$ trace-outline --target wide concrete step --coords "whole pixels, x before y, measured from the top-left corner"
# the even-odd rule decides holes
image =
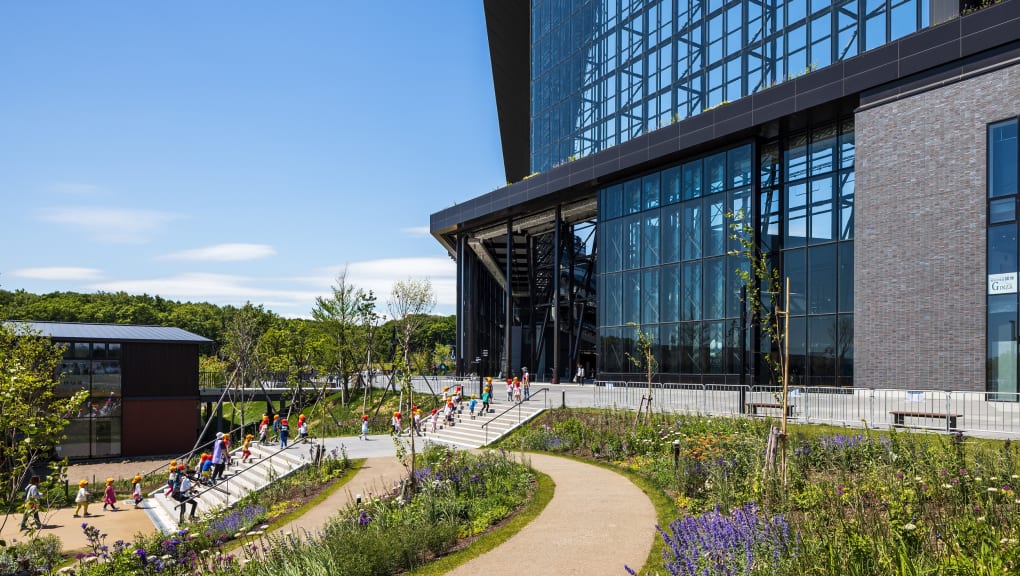
[[[197,486],[198,492],[196,514],[200,516],[231,507],[248,494],[262,489],[277,479],[290,474],[311,462],[314,453],[309,450],[311,444],[290,445],[287,450],[280,452],[277,445],[253,445],[251,449],[252,457],[246,464],[241,462],[241,450],[232,451],[232,465],[227,467],[221,480],[213,487],[201,485]],[[149,494],[147,511],[156,526],[165,533],[178,529],[179,510],[177,501],[164,496],[165,487]]]
[[[509,405],[498,406],[489,413],[477,415],[472,420],[467,409],[458,414],[453,426],[448,426],[441,422],[436,431],[432,432],[431,423],[427,421],[424,427],[424,435],[427,440],[467,447],[480,447],[493,442],[532,418],[545,409],[544,404],[525,402],[502,414]]]

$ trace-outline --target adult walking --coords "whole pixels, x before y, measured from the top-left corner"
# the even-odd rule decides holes
[[[190,519],[194,520],[196,517],[197,501],[193,492],[193,484],[190,478],[185,472],[184,465],[180,464],[178,480],[175,482],[174,497],[179,503],[180,511],[179,524],[183,524],[187,505],[191,505]]]
[[[221,478],[224,472],[226,463],[226,458],[224,450],[223,441],[224,434],[221,432],[216,433],[216,439],[213,444],[213,451],[212,458],[213,470],[211,480],[214,484]]]
[[[23,532],[29,530],[27,523],[30,516],[34,519],[37,530],[42,528],[42,524],[39,515],[40,502],[42,495],[39,487],[40,481],[40,477],[35,475],[30,478],[29,483],[26,489],[26,496],[24,504],[24,512],[20,528]]]
[[[522,382],[523,400],[529,400],[530,396],[530,375],[526,366],[522,369],[523,373],[522,378],[521,384]]]

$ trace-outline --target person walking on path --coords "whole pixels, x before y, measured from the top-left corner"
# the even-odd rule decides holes
[[[483,393],[481,397],[482,407],[482,414],[486,414],[489,412],[489,408],[491,399],[491,391],[487,388]]]
[[[280,420],[280,415],[276,414],[273,421],[272,428],[274,439],[279,439],[280,425],[281,427]]]
[[[24,511],[20,528],[23,531],[28,531],[27,523],[30,516],[34,519],[37,530],[42,528],[42,524],[40,520],[39,513],[40,503],[42,495],[39,487],[40,477],[35,475],[30,478],[29,483],[26,489],[26,496],[24,504]]]
[[[307,441],[308,437],[308,427],[306,418],[304,414],[299,415],[298,425],[299,439],[302,441]]]
[[[362,440],[367,440],[368,430],[369,432],[368,419],[368,415],[366,414],[361,417],[362,422],[361,423],[361,434],[359,438]]]
[[[520,403],[522,399],[521,383],[517,377],[514,377],[513,382],[513,399],[516,403]]]
[[[401,435],[402,428],[401,421],[401,412],[394,412],[391,423],[392,425],[392,433],[397,436]]]
[[[289,425],[287,419],[282,419],[280,422],[279,432],[280,442],[281,448],[287,448],[288,444],[289,430]]]
[[[527,401],[530,397],[530,375],[526,366],[523,368],[522,383],[523,399]]]
[[[178,479],[175,483],[174,494],[174,499],[179,502],[180,511],[179,524],[184,524],[185,511],[187,504],[191,504],[191,510],[190,519],[194,520],[196,518],[197,500],[195,500],[193,492],[193,484],[190,478],[185,472],[184,465],[180,464],[178,472]]]
[[[577,370],[574,378],[574,382],[584,386],[585,370],[582,364],[578,362],[577,366]]]
[[[437,427],[439,419],[438,409],[433,408],[431,412],[431,423],[432,425],[431,430],[434,434],[437,430]]]
[[[165,492],[165,497],[170,499],[172,492],[174,479],[176,478],[177,462],[175,459],[170,461],[169,468],[169,474],[167,482],[167,486]]]
[[[226,459],[223,448],[223,439],[224,435],[221,431],[216,434],[216,439],[213,444],[213,452],[212,456],[213,470],[211,477],[212,484],[215,484],[222,476],[225,469]]]
[[[508,402],[513,402],[514,387],[514,383],[513,385],[514,378],[507,378],[507,398]]]
[[[247,463],[248,459],[250,459],[251,455],[250,445],[254,437],[252,434],[248,434],[245,436],[245,440],[242,447],[242,463]]]
[[[259,427],[259,444],[263,445],[267,444],[268,437],[269,423],[269,417],[264,415]]]
[[[137,475],[132,479],[133,489],[133,495],[134,507],[138,508],[143,499],[141,484],[143,478],[141,475]]]
[[[118,511],[116,504],[117,501],[115,489],[113,485],[114,480],[112,477],[106,479],[106,484],[104,498],[103,511],[107,510],[107,505],[114,511]]]
[[[469,403],[469,407],[470,419],[473,420],[475,419],[475,410],[478,402],[476,396],[472,395]]]
[[[89,517],[92,515],[88,513],[88,508],[90,493],[87,489],[88,481],[83,479],[79,483],[79,489],[75,498],[76,508],[73,517],[80,517],[80,513],[83,512],[85,517]]]

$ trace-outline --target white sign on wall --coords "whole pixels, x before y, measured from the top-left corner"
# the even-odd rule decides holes
[[[988,275],[988,295],[1001,294],[1006,294],[1017,293],[1017,279],[1018,275],[1015,271],[1010,273],[992,274]]]

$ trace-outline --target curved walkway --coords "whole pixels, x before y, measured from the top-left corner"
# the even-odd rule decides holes
[[[657,520],[654,508],[645,494],[625,477],[607,469],[565,458],[541,454],[527,454],[533,467],[550,476],[556,484],[555,493],[547,507],[535,520],[499,547],[462,565],[447,574],[451,576],[508,576],[520,574],[624,574],[624,563],[636,569],[644,565],[654,539]]]

